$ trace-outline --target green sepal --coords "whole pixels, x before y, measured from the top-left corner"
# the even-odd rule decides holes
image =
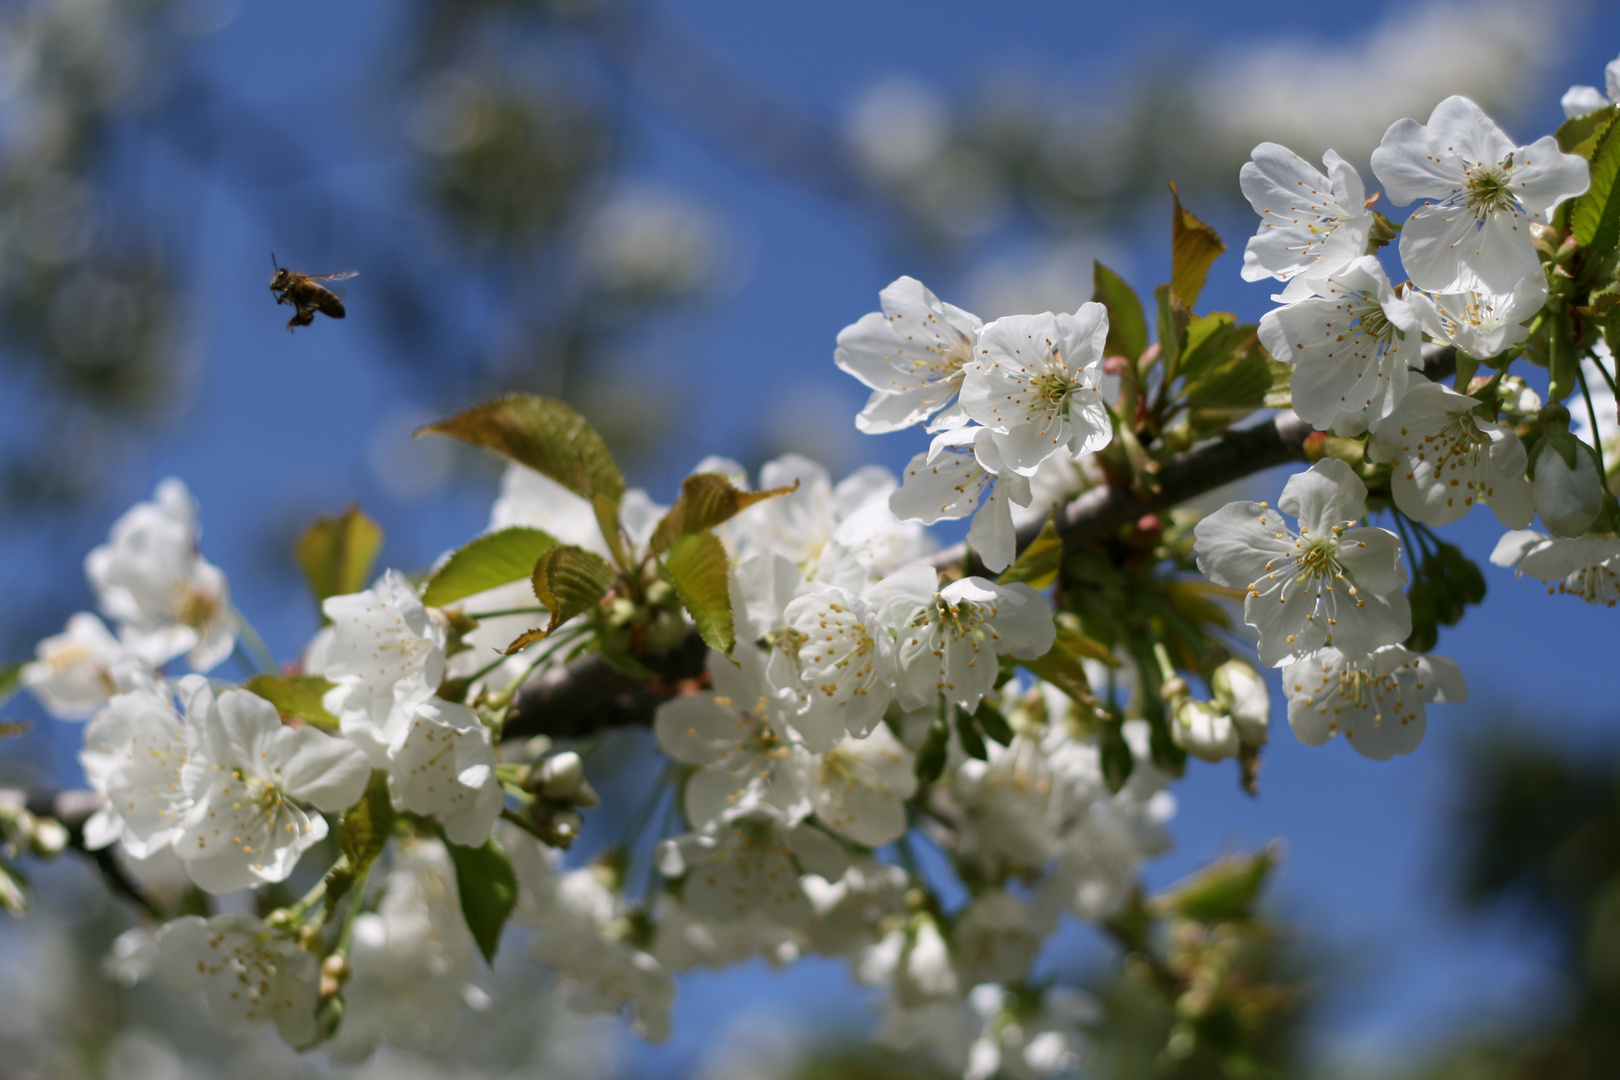
[[[988,760],[988,751],[984,741],[975,724],[975,717],[959,708],[955,712],[955,725],[959,742],[965,754],[977,760],[984,761]]]
[[[942,775],[946,763],[947,755],[949,731],[943,720],[937,718],[932,721],[924,740],[918,749],[915,760],[915,774],[919,783],[919,788],[924,789]]]
[[[537,558],[560,543],[556,538],[539,529],[523,526],[515,526],[481,536],[456,551],[432,574],[422,592],[422,602],[428,606],[443,607],[472,595],[531,577]]]
[[[1008,746],[1014,737],[1014,733],[1004,715],[987,700],[982,700],[973,717],[980,731],[987,737],[1002,746]]]
[[[1100,763],[1104,781],[1110,792],[1116,793],[1121,790],[1134,770],[1134,756],[1123,735],[1121,718],[1110,714],[1103,714],[1098,716],[1097,735]]]

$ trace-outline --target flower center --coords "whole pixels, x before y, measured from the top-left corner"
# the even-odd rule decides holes
[[[1337,559],[1338,536],[1336,529],[1333,536],[1309,540],[1303,552],[1296,556],[1294,560],[1297,571],[1296,581],[1302,584],[1314,579],[1333,579],[1342,575],[1342,567]]]
[[[180,589],[173,606],[174,616],[178,622],[194,629],[200,629],[211,620],[218,608],[219,602],[216,596],[187,582]]]
[[[1517,200],[1512,191],[1511,179],[1512,171],[1512,155],[1500,163],[1472,163],[1465,168],[1464,175],[1466,205],[1482,220],[1490,213],[1501,211],[1511,211],[1517,208]]]
[[[1040,403],[1050,412],[1055,412],[1067,418],[1069,411],[1069,403],[1077,387],[1054,353],[1053,363],[1044,371],[1034,377],[1030,385]]]

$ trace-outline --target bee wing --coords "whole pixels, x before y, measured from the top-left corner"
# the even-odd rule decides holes
[[[349,270],[325,275],[313,275],[309,276],[309,280],[314,281],[332,281],[349,279],[358,276],[359,271],[353,270]]]

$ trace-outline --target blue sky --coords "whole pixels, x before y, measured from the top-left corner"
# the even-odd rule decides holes
[[[1288,853],[1274,895],[1305,936],[1356,957],[1353,975],[1323,1001],[1323,1046],[1334,1053],[1402,1052],[1496,1008],[1520,1017],[1542,984],[1541,947],[1502,926],[1459,922],[1442,900],[1454,746],[1507,710],[1562,743],[1606,741],[1615,614],[1578,604],[1487,565],[1488,602],[1443,636],[1439,651],[1459,658],[1470,681],[1471,703],[1432,710],[1428,741],[1409,759],[1369,763],[1340,743],[1313,750],[1297,744],[1278,715],[1257,801],[1240,794],[1231,770],[1194,764],[1178,791],[1177,850],[1150,867],[1150,880],[1164,884],[1221,852],[1284,838]],[[201,366],[194,400],[120,468],[120,505],[144,496],[162,475],[183,476],[203,506],[206,554],[221,567],[261,566],[267,521],[286,507],[340,509],[354,497],[386,525],[388,563],[418,567],[483,528],[492,491],[485,487],[412,501],[393,497],[368,468],[363,447],[383,418],[423,407],[382,360],[362,277],[347,288],[351,318],[288,336],[266,292],[267,255],[279,239],[226,195],[203,187],[197,198],[202,237],[188,306],[205,314],[194,346]],[[629,175],[699,199],[727,225],[728,283],[709,303],[666,321],[624,361],[621,393],[659,401],[673,379],[692,422],[681,445],[633,477],[667,500],[684,469],[708,453],[743,453],[787,397],[826,403],[830,423],[849,425],[865,394],[830,363],[836,331],[875,306],[877,289],[912,268],[885,248],[873,220],[737,165],[632,91],[626,116]],[[1173,43],[1176,56],[1206,57],[1269,35],[1359,34],[1342,7],[1247,3],[1094,4],[1039,0],[1017,3],[824,0],[798,5],[686,0],[667,9],[714,50],[758,81],[838,122],[863,90],[898,72],[959,96],[994,71],[1014,71],[1107,105],[1117,81]],[[198,53],[242,97],[275,107],[293,86],[331,105],[331,126],[311,135],[328,183],[364,206],[372,186],[398,184],[398,161],[360,136],[362,115],[394,106],[356,96],[357,64],[375,63],[392,12],[379,0],[341,6],[291,0],[247,6]],[[860,1006],[837,967],[819,962],[787,974],[704,973],[683,979],[670,1045],[636,1050],[635,1059],[657,1069],[689,1063],[743,1007],[774,1001],[802,1016],[859,1020]],[[1605,9],[1566,45],[1514,133],[1526,141],[1557,124],[1557,98],[1570,81],[1601,83],[1603,64],[1620,50],[1620,15]],[[313,613],[290,577],[232,574],[236,599],[283,657],[313,630]],[[1216,263],[1203,303],[1255,319],[1267,308],[1266,290],[1238,281],[1236,252]],[[1125,258],[1137,286],[1149,288],[1164,272],[1168,210],[1145,223],[1150,240]],[[843,453],[897,467],[923,444],[902,435],[859,442],[850,434]],[[1483,563],[1501,530],[1478,513],[1445,534]],[[8,530],[12,582],[42,558],[42,545]],[[1210,216],[1235,250],[1253,227],[1248,217],[1224,210]],[[947,298],[970,277],[967,269],[929,282]],[[51,733],[59,760],[70,760],[75,729]],[[1353,17],[1370,23],[1396,6],[1356,4]],[[1077,932],[1061,969],[1094,946]],[[981,254],[1006,258],[1022,252],[1017,237]],[[86,545],[117,515],[107,506]],[[71,575],[77,554],[52,563]]]

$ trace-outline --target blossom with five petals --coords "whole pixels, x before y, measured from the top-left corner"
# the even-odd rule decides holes
[[[1466,685],[1456,662],[1448,658],[1418,653],[1393,643],[1358,659],[1331,648],[1288,666],[1282,674],[1290,725],[1300,741],[1310,746],[1320,745],[1342,732],[1353,747],[1364,756],[1380,761],[1415,750],[1424,735],[1427,703],[1460,703],[1467,699]]]
[[[1245,281],[1275,280],[1289,283],[1278,299],[1291,301],[1311,294],[1310,281],[1337,272],[1365,253],[1373,218],[1367,207],[1363,181],[1356,169],[1331,149],[1322,160],[1330,175],[1326,175],[1281,144],[1260,143],[1240,171],[1240,188],[1263,223],[1245,247],[1242,276]]]
[[[880,293],[881,312],[870,313],[838,333],[835,363],[874,391],[855,423],[862,432],[877,434],[901,430],[936,415],[931,431],[962,423],[961,408],[948,408],[961,389],[964,368],[973,362],[976,340],[983,324],[977,316],[940,300],[918,280],[903,275]]]
[[[316,1034],[315,1010],[319,972],[315,957],[287,937],[277,935],[255,916],[233,912],[206,919],[194,915],[177,918],[158,930],[156,972],[167,985],[181,993],[204,992],[210,1018],[230,1035],[247,1035],[273,1020],[284,1042],[299,1049],[313,1042]]]
[[[1404,513],[1428,526],[1446,525],[1461,518],[1477,503],[1486,503],[1504,526],[1519,529],[1529,524],[1533,513],[1525,449],[1513,431],[1479,414],[1480,400],[1435,383],[1421,382],[1410,388],[1393,413],[1374,424],[1367,452],[1374,461],[1392,462],[1391,488],[1397,507]]]

